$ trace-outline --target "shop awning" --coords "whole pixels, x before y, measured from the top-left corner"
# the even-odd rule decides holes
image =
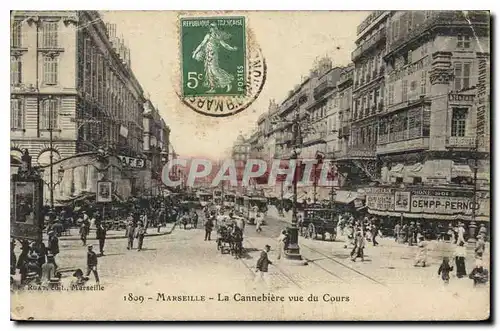
[[[421,163],[417,163],[412,166],[406,168],[407,173],[409,177],[421,177],[421,172],[423,168],[423,166]]]
[[[395,177],[403,177],[403,173],[404,165],[402,164],[397,164],[391,168],[389,172],[390,176]]]
[[[451,176],[452,178],[461,177],[473,177],[473,173],[469,165],[465,164],[455,164],[455,162],[452,166],[451,172]]]
[[[437,214],[415,213],[404,213],[389,211],[384,211],[374,210],[369,208],[367,212],[373,215],[383,216],[400,217],[402,216],[406,218],[412,218],[427,219],[449,221],[462,220],[467,221],[471,221],[473,216],[467,215],[463,215],[457,214],[451,215]],[[488,216],[480,215],[475,216],[475,221],[489,222],[490,218]]]
[[[351,191],[336,191],[335,200],[336,203],[347,204],[352,203],[357,197],[357,192]]]

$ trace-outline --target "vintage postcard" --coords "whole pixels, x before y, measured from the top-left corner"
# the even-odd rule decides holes
[[[18,11],[11,11],[10,72],[11,319],[16,320],[153,321],[270,321],[485,320],[490,318],[491,255],[490,170],[490,13],[486,11],[137,11]]]

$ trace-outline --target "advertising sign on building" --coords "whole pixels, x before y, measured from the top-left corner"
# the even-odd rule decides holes
[[[410,211],[410,192],[404,191],[396,191],[395,194],[395,206],[394,211],[406,212]]]
[[[97,183],[97,192],[96,201],[99,203],[103,203],[112,202],[112,182],[110,181],[100,181],[98,182]]]
[[[366,195],[366,206],[370,209],[382,211],[394,211],[395,206],[395,200],[394,189],[388,188],[374,188],[370,187],[365,189]]]
[[[118,157],[122,163],[122,166],[129,168],[144,168],[146,164],[146,160],[141,158],[136,158],[127,156],[119,155],[118,156]]]
[[[43,189],[41,181],[13,180],[11,182],[11,236],[15,238],[42,241],[42,232],[44,220],[41,213],[42,207]]]
[[[446,214],[450,215],[455,214],[471,215],[474,207],[472,196],[472,192],[468,191],[456,191],[438,190],[425,189],[421,190],[413,190],[411,196],[411,213],[418,213],[441,214]],[[479,209],[480,202],[476,201],[476,209]]]

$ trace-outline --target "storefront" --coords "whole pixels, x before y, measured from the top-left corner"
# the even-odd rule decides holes
[[[403,219],[412,219],[435,221],[472,221],[489,222],[490,212],[490,198],[489,191],[477,191],[475,202],[473,198],[474,190],[461,187],[451,188],[430,188],[420,187],[402,188],[380,187],[370,187],[365,189],[366,193],[366,205],[370,214],[374,215],[396,217]],[[475,215],[472,214],[475,208]]]

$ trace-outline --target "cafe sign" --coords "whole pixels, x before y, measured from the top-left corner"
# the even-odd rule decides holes
[[[146,163],[145,159],[139,158],[130,157],[128,156],[118,155],[118,159],[119,158],[121,162],[123,167],[132,168],[143,168],[145,167]]]

